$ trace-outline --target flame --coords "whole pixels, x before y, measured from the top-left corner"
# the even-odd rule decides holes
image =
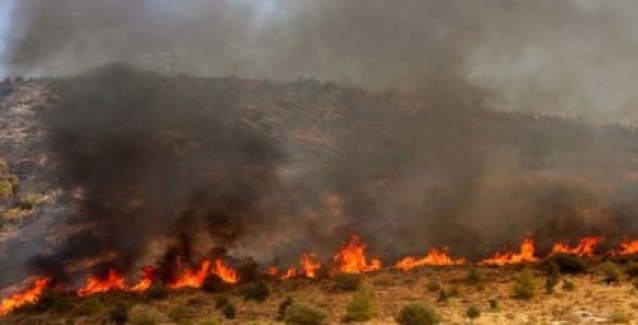
[[[593,257],[595,247],[603,240],[603,237],[586,237],[579,240],[579,244],[573,248],[568,245],[564,243],[557,243],[553,245],[552,253],[563,253],[574,254],[585,257]]]
[[[480,262],[480,264],[495,265],[501,265],[514,264],[528,262],[534,262],[538,260],[534,255],[535,251],[534,240],[531,238],[527,238],[522,242],[519,254],[510,252],[502,253],[497,253],[494,257],[486,259]]]
[[[267,274],[271,276],[276,277],[279,273],[279,268],[274,266],[270,266],[266,271],[266,275]]]
[[[466,259],[462,258],[455,259],[450,256],[447,248],[440,249],[432,248],[427,255],[421,258],[415,257],[407,257],[395,264],[394,268],[401,269],[399,270],[407,271],[417,267],[425,266],[430,265],[438,266],[451,265],[458,265],[466,263]]]
[[[225,265],[221,259],[217,259],[213,268],[212,273],[220,277],[224,282],[229,283],[236,283],[240,280],[236,270]]]
[[[627,255],[631,255],[638,254],[638,239],[629,241],[626,241],[620,244],[620,250],[615,254],[618,255],[623,255],[623,256]]]
[[[49,286],[50,282],[49,278],[40,278],[35,280],[31,287],[22,292],[14,294],[5,299],[0,302],[0,316],[6,315],[18,308],[28,304],[36,303],[40,298],[44,290]]]
[[[317,271],[321,268],[321,264],[317,261],[314,255],[310,254],[302,254],[301,260],[300,263],[306,277],[311,278],[315,278],[317,275]]]
[[[197,269],[188,268],[180,275],[170,283],[168,285],[169,288],[176,289],[189,287],[194,288],[200,288],[206,278],[210,274],[211,266],[211,262],[207,260],[201,262]]]
[[[115,270],[111,269],[104,278],[100,278],[96,276],[89,276],[86,281],[86,285],[78,290],[76,292],[79,297],[85,297],[93,294],[102,293],[119,290],[126,290],[126,286],[124,276]]]
[[[297,276],[298,274],[297,270],[294,268],[288,268],[284,274],[283,274],[281,278],[283,279],[287,279],[292,278]]]
[[[382,264],[380,260],[374,259],[368,261],[365,255],[366,246],[358,235],[353,235],[350,240],[341,249],[341,250],[334,255],[333,260],[335,267],[332,273],[360,273],[374,271],[381,269]]]
[[[142,270],[142,275],[139,282],[135,285],[130,288],[129,291],[134,292],[143,292],[147,290],[153,283],[155,275],[157,269],[154,267],[147,266],[149,267],[144,267]]]

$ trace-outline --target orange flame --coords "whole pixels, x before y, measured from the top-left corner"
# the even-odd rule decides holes
[[[209,274],[211,269],[211,262],[207,260],[201,262],[197,269],[187,268],[183,273],[170,283],[168,285],[169,288],[176,289],[189,287],[194,288],[200,288],[206,278]]]
[[[623,256],[638,254],[638,239],[630,241],[626,241],[620,244],[620,250],[615,254]]]
[[[300,263],[303,270],[307,278],[314,278],[317,276],[317,272],[321,267],[321,265],[312,254],[302,254],[301,260]]]
[[[229,283],[236,283],[239,281],[239,277],[237,271],[232,268],[225,265],[221,259],[217,259],[213,268],[212,273],[220,277],[224,282]]]
[[[519,253],[513,253],[509,252],[503,253],[497,253],[494,257],[486,259],[480,262],[480,264],[496,265],[500,265],[515,264],[527,262],[534,262],[538,260],[534,255],[535,251],[534,240],[531,238],[526,238],[521,245]]]
[[[141,277],[139,282],[135,285],[130,288],[129,291],[138,293],[146,291],[153,283],[154,277],[157,270],[155,267],[144,267],[142,270],[142,277]]]
[[[586,237],[579,240],[579,244],[575,247],[571,247],[564,243],[557,243],[553,245],[552,253],[563,253],[574,254],[585,257],[589,257],[593,256],[595,247],[603,240],[603,237]]]
[[[32,286],[23,292],[14,294],[5,299],[0,302],[0,316],[6,315],[18,308],[28,304],[36,303],[40,298],[44,290],[49,286],[50,282],[49,278],[40,278],[36,279]]]
[[[281,278],[283,279],[287,279],[292,278],[297,276],[298,274],[297,270],[294,268],[290,268],[286,270],[285,274],[283,274]]]
[[[111,268],[105,278],[99,278],[95,276],[89,276],[86,281],[86,285],[83,287],[77,290],[77,295],[80,297],[85,297],[93,294],[102,293],[119,290],[126,290],[125,280],[123,275],[116,271]]]
[[[353,235],[350,240],[341,249],[341,250],[334,255],[333,260],[335,267],[332,273],[360,273],[374,271],[381,269],[382,264],[380,260],[374,259],[368,261],[365,255],[366,246],[358,235]]]
[[[407,257],[397,263],[394,267],[401,270],[406,271],[419,267],[430,265],[438,266],[451,265],[458,265],[466,263],[466,259],[462,258],[455,259],[450,256],[447,248],[440,249],[432,248],[427,255],[421,258],[415,257]]]

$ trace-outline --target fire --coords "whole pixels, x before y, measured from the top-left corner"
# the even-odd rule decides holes
[[[239,277],[237,271],[225,265],[221,259],[216,259],[212,273],[220,277],[224,282],[229,283],[236,283],[239,281]]]
[[[345,273],[360,273],[374,271],[381,269],[382,264],[380,260],[374,259],[368,261],[365,255],[366,246],[358,235],[353,235],[348,243],[343,246],[340,251],[334,255],[333,260],[335,266],[334,273],[344,272]]]
[[[44,290],[49,286],[50,282],[49,278],[40,278],[36,279],[32,286],[23,292],[14,294],[5,299],[0,302],[0,316],[6,315],[18,308],[28,304],[36,303],[40,298]]]
[[[201,262],[198,268],[194,269],[192,268],[188,268],[180,275],[170,283],[168,285],[169,288],[176,289],[189,287],[194,288],[200,288],[206,278],[210,274],[211,266],[211,261],[206,260]]]
[[[593,257],[595,247],[603,240],[603,237],[586,237],[579,240],[579,244],[575,247],[570,247],[564,243],[557,243],[553,245],[552,253],[563,253],[574,254],[585,257]]]
[[[495,265],[501,265],[514,264],[528,262],[534,262],[538,260],[534,255],[535,253],[535,244],[533,238],[526,238],[521,245],[519,253],[513,253],[509,252],[503,253],[497,253],[494,257],[481,261],[480,264]]]
[[[281,278],[283,279],[287,279],[292,278],[297,276],[298,274],[297,270],[294,268],[288,268],[284,274],[283,274]]]
[[[100,278],[95,276],[91,276],[87,278],[85,286],[77,290],[77,295],[80,297],[85,297],[94,294],[120,290],[126,290],[126,286],[124,276],[111,268],[105,278]]]
[[[620,249],[617,253],[617,255],[631,255],[638,254],[638,239],[630,241],[626,241],[620,244]]]
[[[466,259],[462,258],[455,259],[450,256],[447,248],[440,249],[432,248],[427,255],[421,258],[415,257],[407,257],[402,260],[393,267],[404,271],[408,271],[414,268],[431,265],[433,266],[458,265],[466,263]]]
[[[314,278],[317,276],[317,272],[321,267],[321,265],[312,254],[303,254],[300,263],[303,270],[307,278]]]
[[[157,270],[155,267],[144,267],[142,270],[142,276],[139,282],[135,285],[130,288],[129,291],[134,292],[143,292],[147,290],[153,283],[155,275],[155,274]]]

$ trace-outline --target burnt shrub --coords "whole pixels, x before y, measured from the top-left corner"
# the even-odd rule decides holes
[[[326,320],[327,314],[322,310],[315,307],[309,305],[297,304],[293,304],[287,308],[285,314],[284,318],[284,322],[289,325],[326,325]]]
[[[151,300],[160,300],[165,298],[169,295],[169,291],[167,287],[165,285],[158,283],[151,285],[145,292],[146,297],[150,299]]]
[[[205,279],[203,283],[201,288],[203,291],[210,292],[222,292],[228,289],[228,285],[224,282],[222,278],[215,274],[209,274]]]
[[[126,324],[129,320],[129,316],[130,306],[127,304],[123,303],[119,303],[114,306],[114,307],[110,312],[110,318],[112,322],[118,325],[122,325]]]
[[[251,282],[257,280],[261,275],[259,271],[259,266],[257,262],[251,259],[242,264],[237,270],[240,279],[244,282]]]
[[[396,317],[396,322],[401,325],[432,325],[437,324],[441,321],[441,317],[437,311],[432,306],[427,304],[423,302],[414,302],[409,304],[402,308]]]
[[[243,299],[246,301],[254,300],[253,301],[261,302],[265,301],[270,294],[270,288],[266,282],[262,281],[258,281],[254,283],[249,285],[248,285],[242,289]]]
[[[333,282],[333,290],[340,291],[355,291],[363,281],[363,277],[361,274],[345,273],[339,273],[334,277]]]
[[[589,263],[583,258],[573,254],[559,253],[550,256],[545,260],[545,264],[547,268],[557,267],[560,273],[571,274],[586,273],[589,267]]]

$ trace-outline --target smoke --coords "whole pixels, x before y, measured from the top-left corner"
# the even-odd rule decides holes
[[[532,233],[543,243],[588,234],[630,235],[638,230],[633,219],[635,186],[633,175],[636,133],[632,129],[593,127],[563,119],[513,113],[499,113],[490,108],[553,113],[596,120],[629,122],[635,113],[626,108],[635,100],[632,31],[637,6],[630,1],[601,4],[583,1],[378,0],[270,1],[265,4],[234,0],[191,0],[176,2],[153,0],[22,0],[15,5],[5,62],[14,73],[72,75],[56,84],[59,101],[46,122],[66,190],[79,196],[80,209],[69,225],[78,229],[51,254],[36,256],[30,265],[64,280],[73,269],[96,271],[115,266],[125,272],[137,267],[157,246],[183,250],[185,257],[205,255],[215,245],[229,248],[233,254],[289,261],[303,251],[314,251],[323,257],[352,232],[361,233],[377,254],[389,259],[422,251],[431,246],[448,246],[467,257],[480,256],[502,244],[511,244]],[[231,75],[287,80],[305,76],[357,86],[401,90],[372,92],[313,82],[274,83],[161,75],[154,72],[182,72],[192,75]],[[96,68],[113,61],[127,64]]]
[[[160,0],[25,0],[15,2],[5,61],[14,74],[74,74],[105,63],[123,62],[147,69],[162,71],[172,70],[201,75],[233,75],[287,80],[307,76],[367,87],[391,87],[439,98],[464,98],[467,93],[479,90],[489,94],[488,105],[501,109],[556,114],[605,122],[633,122],[636,117],[632,108],[636,102],[634,58],[638,49],[634,36],[638,25],[633,18],[638,12],[638,5],[630,0],[603,3],[589,0],[541,1],[501,0],[494,1],[444,0],[413,1],[363,0],[296,1],[284,0],[255,1],[247,0],[188,0],[179,2]]]

